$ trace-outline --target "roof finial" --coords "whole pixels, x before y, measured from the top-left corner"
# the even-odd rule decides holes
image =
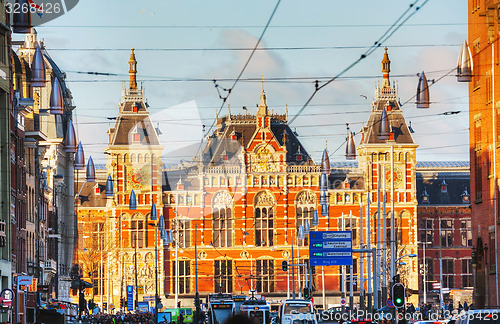
[[[258,110],[257,115],[265,115],[265,116],[269,115],[268,107],[266,101],[266,95],[264,89],[263,82],[264,84],[264,77],[263,75],[262,82],[262,92],[260,98],[260,103],[258,107]]]
[[[230,121],[231,117],[231,112],[230,105],[228,102],[228,118]]]
[[[383,82],[382,87],[385,88],[390,88],[389,74],[390,70],[390,62],[387,51],[387,47],[385,47],[385,51],[384,56],[382,62],[382,66]]]
[[[136,73],[137,75],[137,62],[135,58],[134,50],[132,47],[131,52],[130,59],[128,63],[129,63],[129,70],[130,78],[129,89],[132,90],[137,90]]]
[[[288,106],[286,103],[286,107],[285,116],[287,122],[288,120]]]

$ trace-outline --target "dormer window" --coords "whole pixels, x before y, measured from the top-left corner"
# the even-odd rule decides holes
[[[423,192],[420,196],[422,197],[422,203],[430,203],[429,198],[429,194],[427,192],[425,186]]]
[[[467,188],[465,188],[463,193],[461,194],[462,202],[462,203],[466,204],[470,203],[470,195],[467,190]]]
[[[234,129],[230,135],[232,140],[237,140],[237,136],[235,132],[234,133]]]
[[[299,145],[297,152],[295,154],[296,161],[300,161],[299,162],[303,160],[303,154],[301,152],[300,147]]]
[[[448,184],[446,182],[444,178],[443,181],[440,185],[441,187],[441,193],[447,193]]]
[[[222,160],[224,161],[228,161],[228,156],[226,151],[224,150],[222,153]]]
[[[136,102],[133,106],[133,112],[136,112],[134,113],[138,112],[139,108],[140,108],[140,104]]]
[[[140,142],[141,140],[141,135],[138,130],[138,128],[139,127],[135,126],[132,132],[132,141],[135,142]]]
[[[184,190],[183,181],[182,183],[182,178],[179,178],[179,181],[177,182],[176,189],[179,190]]]

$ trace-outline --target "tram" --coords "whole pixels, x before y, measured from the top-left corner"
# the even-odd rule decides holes
[[[271,324],[270,316],[270,312],[271,308],[269,304],[266,303],[266,301],[252,298],[245,301],[240,307],[240,313],[247,315],[250,318],[257,324]]]
[[[208,324],[222,324],[234,314],[235,310],[234,302],[232,298],[231,294],[225,294],[222,293],[218,294],[211,294],[207,297],[208,319]]]

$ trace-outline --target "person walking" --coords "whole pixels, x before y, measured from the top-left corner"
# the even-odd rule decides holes
[[[180,311],[178,324],[184,324],[184,311]]]

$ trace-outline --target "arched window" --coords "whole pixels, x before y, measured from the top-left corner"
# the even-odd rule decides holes
[[[312,220],[314,212],[316,208],[316,202],[317,200],[316,195],[313,191],[305,190],[300,192],[297,196],[296,201],[296,229],[297,233],[301,224],[305,228],[306,219],[308,221],[310,226],[312,226]],[[299,246],[309,246],[308,238],[307,234],[304,239],[298,241]]]
[[[264,191],[257,194],[254,201],[255,246],[274,246],[274,237],[273,233],[274,225],[274,210],[275,200],[273,195],[266,191]]]
[[[258,292],[265,293],[275,292],[275,275],[274,271],[275,261],[272,259],[259,259],[255,261],[256,273],[256,289]]]
[[[214,247],[232,247],[232,238],[233,220],[232,213],[233,199],[228,192],[219,192],[214,195],[212,205],[213,211],[212,218],[213,222],[212,243]]]

